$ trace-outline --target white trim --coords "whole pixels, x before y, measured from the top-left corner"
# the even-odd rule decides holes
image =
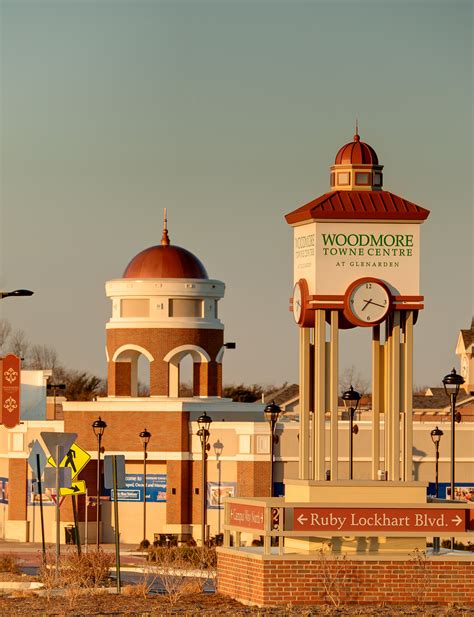
[[[123,345],[116,350],[112,358],[112,362],[116,362],[118,357],[125,351],[133,351],[143,355],[151,362],[155,360],[151,353],[147,350],[140,346],[133,344],[129,343]]]
[[[222,361],[226,347],[223,345],[220,349],[216,356],[216,360],[214,360],[218,363],[222,363]]]
[[[209,354],[201,347],[195,345],[191,345],[182,345],[171,350],[163,359],[164,363],[165,362],[176,364],[180,362],[182,358],[186,356],[187,354],[191,354],[194,361],[209,362],[211,361]],[[180,357],[175,359],[175,356],[179,356]]]

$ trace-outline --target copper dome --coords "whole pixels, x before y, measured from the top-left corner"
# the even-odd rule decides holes
[[[189,251],[181,247],[169,244],[162,244],[147,248],[138,254],[130,261],[123,274],[123,278],[131,278],[135,279],[150,278],[175,278],[198,279],[208,279],[208,275],[204,266],[199,259]]]
[[[366,143],[360,141],[360,136],[356,133],[353,141],[341,147],[336,155],[335,162],[336,165],[351,164],[378,165],[378,158],[376,153],[372,147]]]

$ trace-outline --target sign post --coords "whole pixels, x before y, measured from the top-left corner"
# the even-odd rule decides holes
[[[117,592],[120,593],[121,588],[120,561],[119,515],[118,510],[118,488],[124,489],[126,485],[125,480],[125,455],[108,455],[104,457],[104,487],[108,489],[112,488],[113,492],[114,508],[115,541],[116,555]]]
[[[42,496],[42,477],[46,463],[46,455],[38,440],[35,440],[29,457],[28,462],[33,472],[33,476],[36,476],[40,505],[41,537],[42,535],[42,554],[43,564],[46,560],[46,550],[44,526],[44,518]]]

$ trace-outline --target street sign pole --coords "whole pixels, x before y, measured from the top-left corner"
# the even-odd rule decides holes
[[[88,491],[86,488],[85,499],[85,551],[87,554],[88,550],[88,539],[89,535],[88,524],[88,518],[89,500]]]
[[[60,546],[60,468],[59,463],[63,458],[60,451],[61,447],[58,443],[56,446],[56,459],[58,462],[56,466],[56,577],[58,580],[59,574]]]
[[[41,470],[40,455],[39,452],[36,456],[37,477],[38,493],[39,491],[40,509],[41,532],[42,540],[42,553],[43,563],[47,562],[46,561],[46,546],[45,542],[44,519],[43,511],[42,494],[42,486],[41,477],[42,473]]]
[[[120,563],[119,528],[118,503],[117,480],[117,458],[114,454],[113,459],[113,482],[114,504],[114,516],[115,534],[116,556],[116,572],[117,588],[117,592],[120,593],[121,589]]]
[[[78,523],[77,510],[76,499],[76,495],[73,494],[71,497],[72,499],[72,504],[74,521],[75,533],[75,538],[77,549],[78,554],[80,557],[81,553],[81,546],[79,530]]]

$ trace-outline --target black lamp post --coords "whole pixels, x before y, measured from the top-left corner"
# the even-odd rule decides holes
[[[274,446],[276,442],[275,430],[276,424],[281,414],[281,408],[273,401],[265,407],[264,411],[265,419],[269,422],[271,435],[270,436],[270,497],[273,497],[274,491]]]
[[[443,435],[443,431],[436,426],[431,432],[430,434],[436,450],[435,463],[435,495],[437,499],[439,496],[439,448],[440,440]],[[440,537],[433,537],[433,553],[439,553],[440,547]]]
[[[0,292],[0,299],[3,299],[7,297],[29,296],[33,295],[34,293],[33,291],[25,289],[20,289],[9,292]]]
[[[101,478],[100,473],[101,445],[102,437],[107,426],[106,422],[102,420],[99,415],[99,418],[93,422],[92,427],[97,440],[98,447],[97,448],[97,508],[96,531],[96,545],[98,550],[100,546],[100,507],[101,503],[100,500],[101,484],[100,480]]]
[[[358,408],[361,395],[353,389],[352,384],[349,389],[342,394],[342,399],[346,410],[349,410],[350,417],[349,438],[349,479],[353,480],[353,435],[358,433],[358,426],[353,424],[354,415]]]
[[[151,433],[145,428],[139,435],[140,439],[142,440],[144,456],[143,462],[144,468],[144,489],[143,498],[144,502],[143,513],[143,539],[140,545],[144,548],[146,548],[150,545],[146,537],[146,496],[147,466],[147,448],[151,437]]]
[[[454,367],[451,372],[443,378],[444,389],[451,403],[451,483],[451,499],[454,500],[455,496],[455,422],[459,423],[461,420],[461,414],[456,412],[456,401],[460,387],[464,382],[464,378],[456,373]],[[453,537],[451,540],[451,549],[454,549],[455,542]]]
[[[199,428],[197,435],[200,437],[202,454],[202,478],[201,519],[202,529],[201,533],[202,539],[202,547],[207,544],[206,530],[207,524],[207,450],[209,450],[210,446],[208,442],[210,434],[209,430],[212,420],[205,411],[197,420]]]
[[[53,419],[56,419],[56,401],[57,391],[59,390],[63,391],[66,390],[66,384],[60,383],[61,384],[56,384],[48,383],[47,386],[48,389],[52,389],[53,393]]]
[[[436,426],[431,432],[431,438],[435,446],[436,453],[435,458],[435,495],[437,499],[439,496],[439,446],[441,438],[444,434],[443,431]]]

